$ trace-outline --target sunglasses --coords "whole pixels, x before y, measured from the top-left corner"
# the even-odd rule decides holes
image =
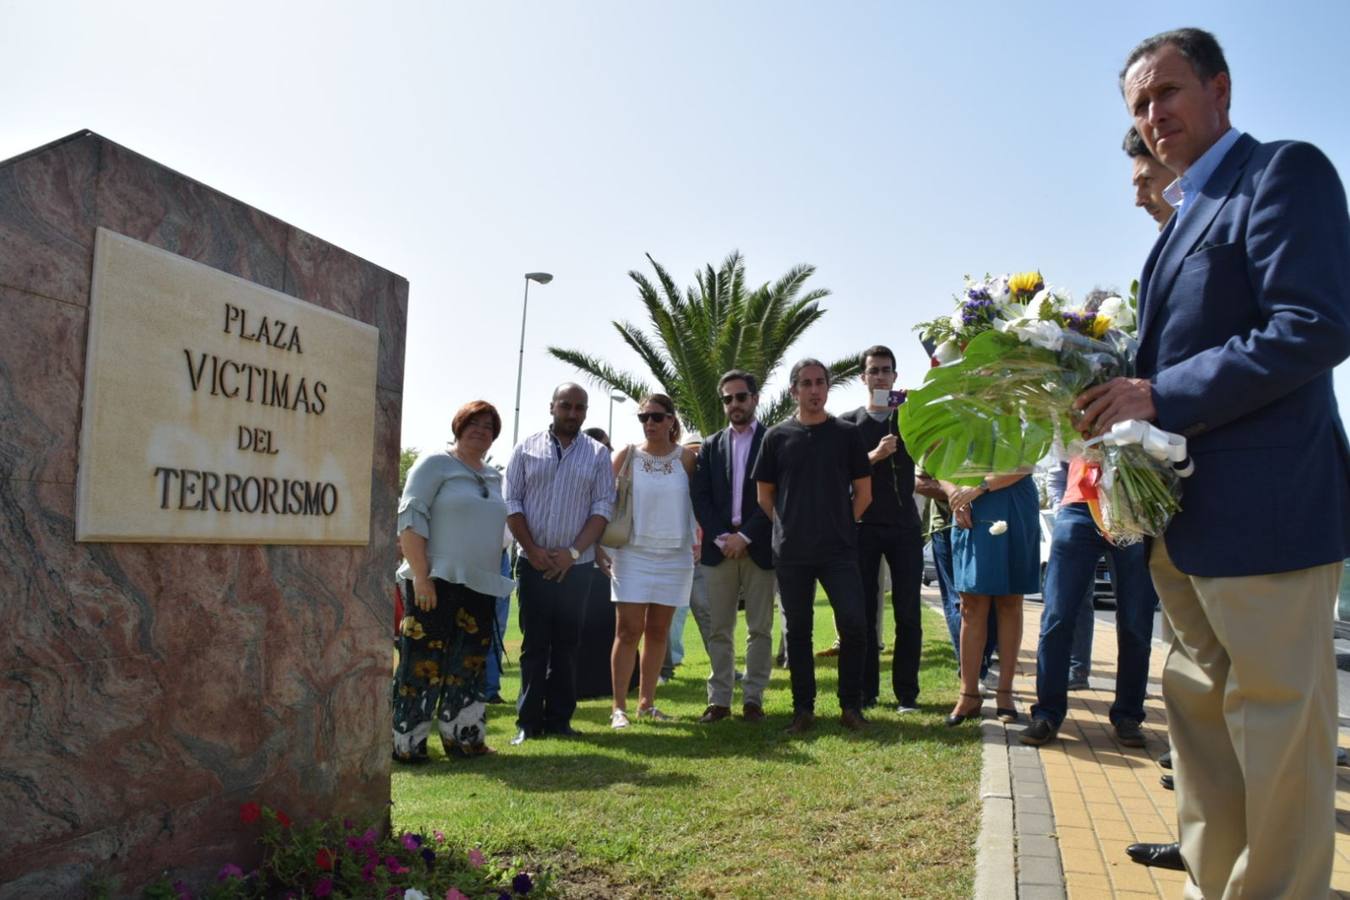
[[[657,424],[663,423],[670,415],[664,412],[644,412],[638,414],[637,417],[640,423],[645,424],[649,422],[653,422]]]
[[[470,474],[472,474],[476,481],[482,498],[487,499],[489,496],[489,490],[486,481],[482,475],[476,472],[470,470]]]
[[[750,392],[744,391],[721,395],[721,402],[725,405],[729,405],[734,402],[745,402],[751,396]]]

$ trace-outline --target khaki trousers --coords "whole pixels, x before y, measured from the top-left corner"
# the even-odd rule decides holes
[[[746,668],[742,684],[743,702],[762,705],[764,693],[770,680],[773,654],[772,637],[774,602],[774,571],[762,569],[747,556],[737,559],[725,559],[716,566],[700,565],[707,592],[709,627],[705,641],[711,665],[711,673],[707,681],[708,701],[710,705],[731,707],[735,685],[735,632],[739,600],[744,598],[748,634],[746,653]]]
[[[1156,540],[1150,558],[1151,574],[1174,634],[1163,674],[1163,691],[1174,758],[1181,852],[1190,876],[1185,897],[1230,900],[1242,898],[1325,898],[1329,892],[1334,852],[1337,685],[1333,641],[1333,609],[1342,563],[1271,575],[1223,578],[1188,577],[1174,566],[1162,540]]]

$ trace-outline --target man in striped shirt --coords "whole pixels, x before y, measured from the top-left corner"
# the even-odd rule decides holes
[[[585,602],[594,571],[594,546],[612,513],[616,485],[607,448],[579,430],[586,417],[588,398],[584,389],[575,384],[564,384],[555,389],[550,406],[553,421],[549,429],[524,439],[513,451],[506,472],[507,525],[522,550],[517,565],[519,620],[523,637],[520,659],[522,685],[518,701],[517,734],[510,744],[516,745],[543,733],[574,735],[570,721],[576,706],[575,659]]]

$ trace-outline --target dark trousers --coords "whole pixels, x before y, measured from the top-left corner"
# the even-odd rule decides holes
[[[813,712],[816,693],[815,659],[812,647],[816,582],[823,587],[833,610],[841,648],[838,656],[839,682],[839,700],[841,709],[861,710],[863,703],[863,677],[866,631],[862,585],[856,557],[849,556],[826,562],[803,564],[778,559],[775,570],[786,623],[790,674],[794,713]]]
[[[548,580],[521,555],[517,563],[519,622],[522,633],[522,645],[520,654],[521,688],[517,704],[517,726],[534,734],[568,725],[576,707],[576,653],[580,638],[584,607],[594,574],[594,565],[589,563],[574,565],[561,582]]]
[[[896,630],[893,652],[892,683],[897,702],[909,706],[916,705],[919,693],[919,673],[922,649],[920,598],[923,562],[923,538],[917,529],[891,525],[861,524],[859,528],[858,553],[866,628],[863,686],[866,702],[873,703],[879,699],[880,645],[877,598],[880,582],[880,562],[884,557],[890,569],[892,586],[891,598]]]

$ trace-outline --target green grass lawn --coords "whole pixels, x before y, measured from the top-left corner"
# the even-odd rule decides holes
[[[802,739],[782,734],[792,712],[787,672],[776,668],[765,701],[767,719],[755,725],[739,720],[740,694],[732,705],[737,717],[707,727],[696,722],[706,703],[707,658],[692,617],[687,620],[684,661],[671,682],[657,690],[657,705],[677,719],[667,723],[636,722],[624,732],[608,729],[609,701],[582,701],[573,723],[580,737],[536,739],[516,749],[507,743],[514,732],[513,706],[489,706],[489,741],[500,753],[471,760],[447,760],[433,738],[432,763],[416,768],[394,767],[394,823],[402,828],[443,829],[448,839],[552,871],[565,897],[829,896],[968,897],[972,889],[981,755],[977,728],[947,728],[942,721],[957,695],[954,657],[941,617],[925,609],[921,712],[898,716],[889,689],[889,648],[883,657],[882,706],[870,712],[871,728],[855,736],[839,726],[834,659],[818,659],[817,729]],[[816,647],[824,647],[833,636],[831,612],[822,595],[816,607]],[[513,700],[519,687],[519,668],[508,664],[502,683],[503,696]],[[520,647],[514,608],[506,645],[513,661]],[[743,665],[744,620],[737,639]]]

